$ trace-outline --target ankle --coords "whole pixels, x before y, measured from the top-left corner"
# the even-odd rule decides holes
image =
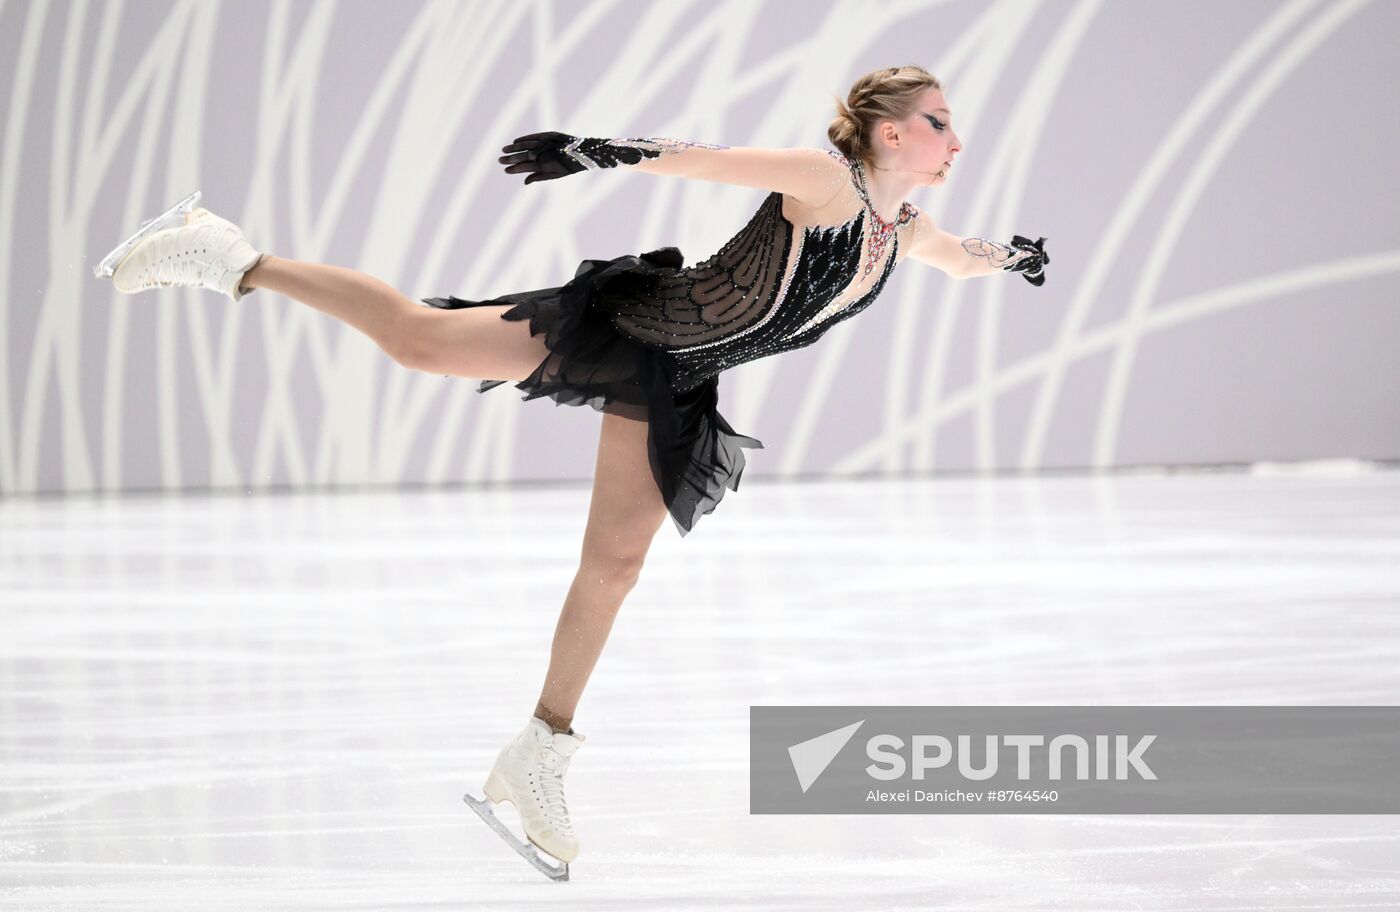
[[[252,267],[246,271],[240,280],[240,287],[250,291],[257,288],[262,287],[260,280],[266,275],[265,268],[274,258],[271,254],[263,253]]]
[[[572,733],[571,717],[562,716],[553,712],[540,703],[535,709],[534,716],[549,725],[554,733]]]

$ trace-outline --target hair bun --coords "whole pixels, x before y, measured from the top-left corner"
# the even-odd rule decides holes
[[[836,117],[828,124],[828,136],[834,147],[848,158],[873,162],[875,126],[882,120],[902,120],[914,111],[924,91],[943,88],[939,81],[925,69],[915,64],[874,70],[856,80],[845,99],[835,98]]]

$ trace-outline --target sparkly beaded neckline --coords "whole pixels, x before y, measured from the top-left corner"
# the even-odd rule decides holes
[[[895,220],[889,221],[883,219],[875,209],[867,191],[867,181],[863,162],[858,159],[847,159],[848,166],[852,168],[856,177],[854,183],[873,225],[873,230],[870,234],[869,250],[864,267],[863,276],[868,276],[880,260],[889,241],[893,237],[897,226],[909,220],[915,209],[907,202],[902,203]]]

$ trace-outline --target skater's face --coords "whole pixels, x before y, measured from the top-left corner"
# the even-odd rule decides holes
[[[912,113],[901,121],[884,121],[879,124],[877,148],[882,149],[888,168],[905,170],[920,183],[931,185],[945,182],[951,163],[961,150],[961,143],[951,123],[952,114],[940,89],[930,89],[925,92]]]

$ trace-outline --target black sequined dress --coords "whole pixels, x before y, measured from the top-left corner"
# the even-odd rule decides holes
[[[527,400],[541,397],[649,422],[649,462],[663,499],[682,537],[720,502],[726,488],[736,491],[745,465],[744,448],[763,448],[761,441],[735,432],[718,410],[718,374],[739,364],[812,344],[834,325],[855,315],[875,301],[897,260],[897,233],[889,232],[887,244],[863,249],[871,212],[862,165],[835,152],[828,153],[846,165],[866,208],[842,225],[796,228],[782,213],[782,193],[770,192],[746,225],[713,256],[689,268],[675,246],[608,260],[584,260],[568,284],[476,301],[453,297],[423,299],[432,306],[449,309],[491,305],[513,305],[501,318],[528,321],[531,335],[541,336],[550,353],[529,377],[515,384]],[[905,202],[893,224],[902,225],[919,214],[917,208]],[[485,380],[479,393],[509,381]]]

